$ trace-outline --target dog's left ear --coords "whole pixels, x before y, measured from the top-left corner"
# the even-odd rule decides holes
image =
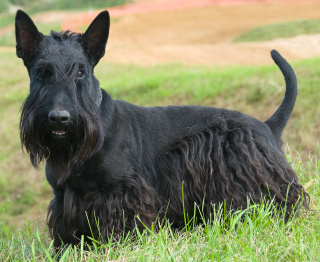
[[[106,44],[108,39],[109,34],[110,22],[110,17],[108,11],[103,11],[98,15],[90,25],[86,31],[83,36],[84,38],[84,48],[90,60],[92,60],[93,64],[96,65],[103,56],[104,56]]]
[[[16,52],[18,57],[23,59],[25,64],[28,64],[31,60],[34,54],[35,49],[36,45],[40,42],[43,36],[38,30],[31,18],[27,14],[21,10],[18,10],[16,16],[15,20],[16,46]]]

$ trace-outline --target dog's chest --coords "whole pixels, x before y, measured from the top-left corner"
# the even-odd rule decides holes
[[[95,191],[99,189],[97,182],[91,179],[89,179],[84,175],[80,173],[75,173],[77,174],[72,174],[68,180],[66,182],[66,187],[72,188],[75,191],[80,193],[81,191],[82,193]]]
[[[68,179],[64,182],[64,187],[70,188],[74,191],[80,193],[85,193],[97,191],[101,187],[101,183],[99,183],[99,175],[97,171],[98,170],[94,168],[90,165],[82,165],[84,166],[77,167],[73,167],[70,169],[70,173]]]

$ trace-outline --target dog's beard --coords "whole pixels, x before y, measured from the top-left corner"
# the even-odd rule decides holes
[[[20,123],[20,135],[22,144],[26,152],[30,155],[30,159],[33,166],[38,167],[41,161],[46,160],[56,169],[51,174],[56,180],[61,182],[66,180],[70,173],[70,168],[74,165],[80,165],[97,152],[101,147],[103,143],[103,132],[101,122],[98,113],[89,111],[86,108],[78,107],[77,113],[74,118],[68,126],[63,129],[65,133],[63,137],[58,137],[54,134],[53,129],[48,123],[48,118],[45,109],[40,106],[36,107],[27,98],[23,106]]]
[[[25,150],[30,156],[31,163],[34,167],[38,167],[41,161],[48,158],[49,154],[49,150],[45,144],[45,138],[47,122],[45,117],[39,117],[39,113],[44,109],[41,106],[36,109],[35,103],[32,103],[32,98],[31,100],[30,95],[26,100],[23,105],[21,117],[20,122],[20,137],[22,145],[25,149]]]
[[[81,109],[79,115],[79,120],[77,124],[78,128],[74,128],[75,132],[73,132],[74,136],[72,155],[71,160],[70,158],[71,163],[82,164],[85,160],[89,158],[93,155],[98,151],[99,151],[103,143],[103,130],[99,116],[99,114],[92,114],[85,110]]]

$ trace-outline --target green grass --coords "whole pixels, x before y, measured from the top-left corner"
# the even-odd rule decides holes
[[[320,109],[318,105],[320,100],[320,59],[311,59],[292,64],[298,77],[299,90],[298,97],[294,111],[283,136],[284,141],[289,144],[291,151],[288,158],[298,172],[301,183],[306,185],[312,198],[312,211],[306,212],[286,225],[262,212],[260,219],[248,218],[238,226],[224,230],[218,221],[204,228],[186,229],[175,233],[167,224],[158,232],[153,232],[140,236],[136,240],[130,239],[120,243],[107,243],[106,246],[91,253],[69,250],[64,261],[80,261],[80,257],[84,256],[84,261],[98,261],[104,259],[125,261],[148,260],[164,261],[205,260],[255,260],[312,261],[319,257],[320,248],[319,237],[320,227],[319,223],[320,183],[319,143]],[[102,88],[106,89],[115,99],[121,99],[140,105],[197,104],[227,108],[241,111],[265,121],[275,111],[282,101],[285,88],[283,77],[275,65],[255,67],[211,67],[172,65],[145,67],[118,65],[101,62],[96,68],[95,73],[100,82]],[[0,206],[3,219],[0,225],[0,261],[22,261],[29,259],[33,261],[50,261],[50,240],[44,230],[46,210],[52,195],[51,190],[45,179],[43,167],[38,170],[33,169],[27,156],[22,155],[18,130],[20,107],[29,90],[28,74],[21,61],[13,53],[1,52],[0,67]],[[25,224],[27,217],[31,222],[31,226]]]
[[[118,241],[107,240],[103,243],[95,241],[88,251],[84,251],[86,247],[82,238],[79,246],[66,248],[62,253],[59,261],[317,261],[320,256],[320,213],[319,209],[320,191],[320,160],[309,158],[307,165],[314,165],[315,173],[309,173],[308,169],[301,169],[300,160],[294,158],[293,165],[304,183],[307,177],[314,177],[309,182],[307,188],[312,198],[311,211],[303,210],[286,224],[280,216],[281,211],[275,209],[271,204],[253,205],[232,215],[221,216],[223,209],[213,210],[221,219],[217,219],[209,223],[204,222],[204,226],[193,226],[193,221],[188,221],[183,229],[178,231],[171,228],[170,224],[159,225],[158,230],[147,229],[143,232],[136,231],[124,236]],[[0,224],[0,261],[53,261],[55,254],[52,247],[52,242],[49,238],[46,231],[38,228],[36,223],[26,223],[24,229],[14,233],[7,226],[4,220]]]
[[[16,5],[20,8],[30,13],[44,12],[48,10],[81,10],[86,11],[96,9],[106,8],[114,6],[126,4],[132,2],[131,0],[72,0],[67,0],[69,1],[61,0],[47,0],[43,1],[35,0],[19,0],[14,1],[2,0],[0,3],[0,8],[2,7],[3,10],[0,10],[0,14],[3,15],[7,12],[9,1]],[[1,27],[1,21],[0,23],[0,29]]]
[[[256,27],[248,31],[237,37],[232,41],[236,42],[250,42],[265,41],[274,39],[279,38],[287,38],[303,34],[311,34],[320,33],[320,19],[315,20],[297,20],[295,21],[272,24]]]
[[[55,22],[53,23],[42,23],[38,25],[37,26],[40,32],[41,32],[46,35],[48,35],[51,31],[52,30],[60,32],[61,30],[61,22]],[[14,28],[11,28],[13,29],[0,37],[0,46],[4,46],[15,47],[16,43]],[[12,20],[12,24],[14,24],[14,20]]]
[[[2,28],[6,26],[14,24],[15,15],[9,14],[1,14],[0,23],[0,28]]]

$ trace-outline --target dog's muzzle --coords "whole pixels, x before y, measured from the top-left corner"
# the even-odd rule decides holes
[[[53,128],[52,134],[56,137],[62,138],[63,136],[64,138],[67,133],[66,128],[66,126],[67,128],[70,122],[70,114],[68,111],[64,110],[52,110],[54,111],[50,111],[48,115],[48,119],[50,124]]]

